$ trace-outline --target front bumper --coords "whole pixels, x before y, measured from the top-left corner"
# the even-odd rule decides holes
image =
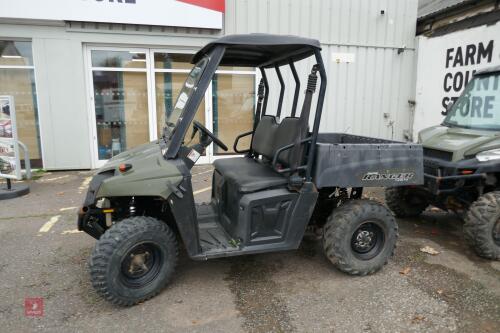
[[[101,225],[101,221],[104,221],[105,215],[101,209],[96,207],[97,195],[99,189],[103,181],[108,178],[114,176],[114,170],[107,170],[94,176],[89,184],[89,187],[82,207],[78,210],[77,223],[78,230],[83,231],[98,240],[105,230]]]
[[[102,209],[94,208],[88,208],[86,211],[84,206],[79,212],[77,222],[78,226],[78,230],[83,231],[94,238],[99,239],[105,231],[102,225],[103,221],[105,221],[105,213],[103,213]]]
[[[500,161],[480,162],[474,158],[466,159],[456,162],[445,161],[440,159],[424,157],[424,187],[434,195],[445,194],[451,194],[466,187],[479,185],[483,184],[487,181],[489,173],[498,172],[500,169]]]
[[[437,176],[429,174],[424,174],[424,187],[434,195],[445,194],[450,194],[462,189],[468,185],[472,185],[478,181],[482,181],[487,179],[487,174],[481,173],[477,174],[461,175],[441,176]]]

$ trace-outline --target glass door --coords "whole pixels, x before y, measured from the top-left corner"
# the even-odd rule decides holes
[[[94,163],[97,168],[114,156],[126,150],[136,147],[153,139],[151,132],[151,119],[149,93],[149,76],[148,72],[149,56],[147,50],[139,49],[129,49],[125,50],[104,48],[93,48],[88,51],[91,68],[91,98],[93,109],[94,137],[95,159]]]

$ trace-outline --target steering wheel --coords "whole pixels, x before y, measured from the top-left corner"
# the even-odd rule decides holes
[[[193,123],[194,128],[199,130],[205,134],[212,139],[212,141],[225,151],[228,151],[228,147],[221,141],[212,133],[205,127],[200,123],[198,121],[194,120]]]

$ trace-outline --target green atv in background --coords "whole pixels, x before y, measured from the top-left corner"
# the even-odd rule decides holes
[[[465,217],[464,232],[466,239],[480,256],[491,259],[500,260],[500,66],[477,72],[456,102],[448,108],[447,116],[441,125],[422,130],[419,134],[419,142],[424,146],[424,186],[412,186],[386,189],[386,203],[398,217],[409,217],[418,216],[430,205],[446,210],[454,211]]]

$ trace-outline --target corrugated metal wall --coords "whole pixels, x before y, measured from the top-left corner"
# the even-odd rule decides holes
[[[225,34],[260,32],[297,35],[319,39],[323,47],[323,55],[329,78],[326,103],[321,127],[321,131],[342,131],[385,138],[403,139],[405,132],[411,128],[412,109],[408,101],[414,99],[415,30],[417,11],[417,0],[310,0],[306,1],[290,0],[226,0]],[[283,112],[289,112],[292,100],[293,80],[288,69],[284,73],[290,89],[284,104]],[[333,53],[354,54],[355,60],[351,63],[337,63]],[[304,61],[298,68],[301,78],[304,82],[313,63]],[[269,104],[269,110],[276,110],[276,103],[279,86],[275,80],[272,89],[271,99],[275,102]]]

